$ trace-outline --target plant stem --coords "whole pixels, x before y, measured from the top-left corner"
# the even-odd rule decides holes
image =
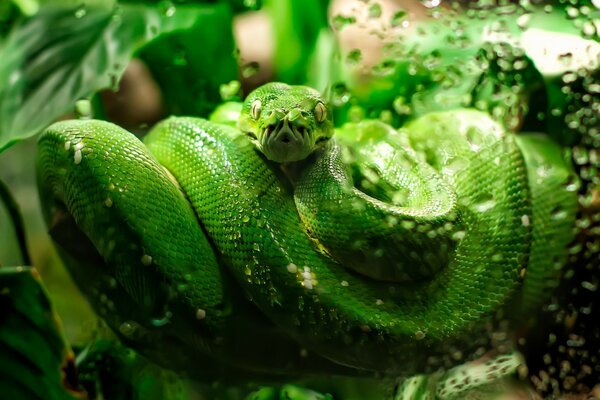
[[[31,265],[31,259],[28,250],[24,227],[23,219],[17,203],[11,194],[7,185],[0,179],[0,199],[5,206],[11,219],[17,238],[24,266],[25,265]]]

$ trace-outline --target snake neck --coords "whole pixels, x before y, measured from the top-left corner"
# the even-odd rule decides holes
[[[335,140],[332,140],[322,147],[318,148],[305,158],[298,161],[279,163],[268,161],[271,163],[280,171],[282,175],[281,177],[291,188],[295,188],[300,180],[302,179],[308,168],[316,162],[332,149],[336,144]]]

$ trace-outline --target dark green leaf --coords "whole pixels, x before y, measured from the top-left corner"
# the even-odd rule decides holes
[[[140,56],[146,63],[161,88],[169,114],[206,116],[222,101],[219,91],[221,85],[238,78],[237,64],[234,54],[234,45],[232,29],[232,16],[230,8],[226,3],[211,5],[210,12],[199,14],[190,29],[161,37],[142,50]]]
[[[12,399],[27,399],[72,400],[76,398],[83,398],[83,393],[78,391],[72,352],[64,340],[60,326],[39,279],[35,269],[24,267],[9,268],[4,266],[0,271],[0,360],[0,386],[3,398]]]
[[[35,16],[14,29],[0,49],[0,141],[0,152],[21,139],[34,135],[59,116],[69,111],[77,100],[89,96],[98,89],[116,86],[128,62],[136,50],[159,35],[192,26],[197,19],[214,11],[212,7],[199,5],[168,8],[152,7],[139,4],[129,4],[112,9],[102,8],[57,8],[43,9]]]

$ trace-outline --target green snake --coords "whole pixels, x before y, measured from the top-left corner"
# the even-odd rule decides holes
[[[504,322],[520,324],[540,303],[556,278],[570,240],[576,205],[575,194],[565,186],[573,172],[563,160],[559,147],[543,136],[510,134],[483,112],[465,109],[427,114],[396,130],[374,119],[334,128],[333,113],[323,96],[311,88],[271,82],[250,93],[243,104],[217,111],[210,120],[188,117],[172,117],[156,125],[142,142],[124,129],[105,121],[79,120],[59,122],[48,128],[40,139],[37,160],[39,190],[45,217],[73,276],[96,310],[120,335],[149,356],[175,363],[191,357],[209,373],[222,371],[269,375],[310,373],[408,375],[435,371],[478,357]],[[168,340],[174,350],[162,352],[156,340]],[[265,345],[274,350],[265,356]]]

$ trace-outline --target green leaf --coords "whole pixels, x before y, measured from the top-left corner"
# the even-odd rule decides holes
[[[199,17],[213,13],[213,7],[198,5],[167,8],[152,7],[140,4],[128,4],[111,9],[100,7],[46,8],[14,29],[0,49],[0,141],[0,152],[20,140],[34,135],[58,117],[71,110],[77,100],[87,97],[99,89],[116,86],[128,62],[136,50],[158,36],[166,33],[191,27]]]
[[[60,325],[41,284],[36,270],[28,267],[17,267],[13,268],[3,267],[0,271],[0,360],[0,386],[3,398],[18,399],[29,399],[70,400],[81,398],[82,392],[78,390],[75,374],[73,354],[64,339]]]
[[[222,100],[219,90],[221,85],[238,78],[237,62],[234,56],[234,45],[231,9],[227,3],[209,5],[210,13],[199,14],[190,29],[161,37],[142,50],[139,55],[145,62],[161,89],[168,114],[207,116]]]

